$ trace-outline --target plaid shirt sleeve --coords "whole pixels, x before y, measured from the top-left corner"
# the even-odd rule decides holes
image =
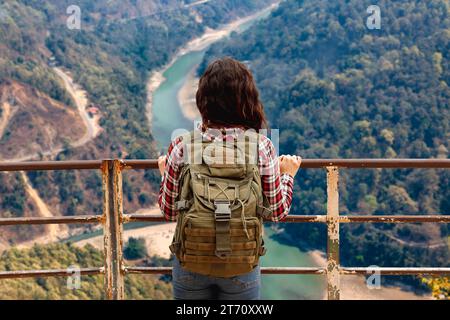
[[[178,138],[173,141],[169,147],[166,162],[166,166],[164,174],[162,178],[158,201],[161,210],[167,221],[176,221],[177,215],[175,204],[176,199],[179,193],[179,189],[180,175],[183,164],[183,144],[181,138]]]
[[[282,221],[288,214],[291,208],[293,191],[293,177],[287,174],[280,174],[280,169],[278,159],[275,148],[271,140],[264,136],[262,136],[260,145],[259,146],[259,168],[262,180],[263,191],[270,205],[269,209],[272,211],[272,215],[271,220],[275,222]]]

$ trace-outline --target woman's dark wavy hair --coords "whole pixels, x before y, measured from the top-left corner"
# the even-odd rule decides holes
[[[198,90],[196,96],[196,103],[202,117],[203,124],[208,127],[215,126],[222,126],[227,127],[238,126],[242,126],[247,129],[253,129],[257,130],[267,128],[267,124],[262,103],[259,99],[259,94],[253,77],[250,71],[244,64],[229,57],[226,57],[212,62],[207,68],[200,80]]]

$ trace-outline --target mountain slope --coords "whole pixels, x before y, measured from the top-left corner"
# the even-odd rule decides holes
[[[1,119],[4,120],[4,126],[0,126],[0,159],[13,159],[35,154],[49,150],[51,150],[68,143],[74,142],[81,138],[83,134],[86,130],[80,116],[74,109],[57,101],[28,85],[14,81],[6,81],[0,84],[0,101]]]
[[[77,1],[81,11],[81,30],[69,30],[66,25],[69,16],[65,11],[74,2],[69,0],[30,0],[8,1],[0,0],[0,83],[14,82],[30,91],[35,90],[37,96],[47,96],[56,101],[69,113],[76,105],[53,66],[71,73],[73,80],[87,92],[88,103],[99,109],[102,116],[100,124],[103,130],[93,140],[81,145],[71,144],[81,133],[78,120],[69,124],[61,114],[56,118],[51,117],[38,125],[54,140],[40,138],[36,131],[27,130],[28,122],[39,121],[33,114],[19,122],[18,113],[8,123],[8,132],[19,141],[6,141],[1,147],[1,158],[20,156],[55,146],[70,137],[57,154],[43,152],[42,159],[66,160],[70,159],[129,158],[150,158],[156,155],[145,109],[147,95],[146,84],[150,73],[168,62],[176,51],[187,42],[200,35],[206,30],[249,14],[266,5],[271,0],[212,1],[193,6],[186,7],[190,2],[178,0],[124,0]],[[99,172],[37,172],[28,174],[29,180],[49,207],[59,214],[66,215],[99,213],[101,209],[101,189]],[[126,210],[131,212],[141,207],[151,206],[157,190],[156,172],[126,172],[124,179],[125,202]],[[17,195],[24,193],[22,184],[9,186]],[[18,216],[28,213],[9,210],[8,202],[2,202],[5,210]],[[27,135],[30,139],[28,145],[21,147]],[[37,215],[36,209],[31,208],[31,215]],[[0,130],[5,127],[0,119]]]
[[[215,45],[209,52],[199,72],[203,70],[208,62],[216,57],[228,55],[247,62],[255,74],[272,127],[280,129],[280,149],[282,153],[299,154],[306,158],[448,158],[449,141],[450,62],[450,3],[444,0],[422,1],[378,1],[382,14],[382,30],[370,30],[366,28],[367,8],[371,3],[364,1],[287,0],[269,18],[242,35],[233,37],[230,42]],[[450,214],[449,170],[341,170],[340,187],[340,214]],[[447,241],[448,226],[435,224],[413,225],[374,224],[370,225],[346,225],[342,227],[342,260],[344,265],[417,266],[449,266],[449,257]],[[298,214],[325,214],[326,195],[325,174],[316,170],[304,170],[299,173],[292,212]],[[296,243],[300,241],[302,246],[325,247],[323,226],[286,225],[285,241]]]

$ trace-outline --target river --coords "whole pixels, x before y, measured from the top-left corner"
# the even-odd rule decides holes
[[[208,46],[202,46],[181,54],[162,71],[163,81],[157,85],[152,95],[151,118],[152,133],[160,149],[166,149],[169,144],[172,133],[175,129],[182,129],[192,130],[194,125],[192,120],[185,118],[178,100],[178,93],[188,79],[190,74],[201,62],[210,43]],[[262,298],[267,299],[322,299],[325,288],[324,277],[309,275],[264,275],[262,281]],[[270,227],[266,227],[266,234],[265,239],[268,253],[261,260],[263,266],[304,267],[315,266],[314,259],[306,252],[302,252],[298,248],[281,244],[271,239],[273,231]],[[242,32],[258,20],[266,17],[271,11],[266,11],[241,24],[233,31]]]

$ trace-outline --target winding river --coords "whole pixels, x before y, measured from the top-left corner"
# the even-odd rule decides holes
[[[152,92],[151,101],[151,121],[152,133],[161,150],[166,149],[169,143],[172,132],[176,129],[182,128],[189,130],[193,130],[193,121],[184,116],[178,98],[179,91],[189,79],[189,75],[196,69],[201,62],[207,49],[212,42],[207,45],[195,46],[179,55],[158,75],[161,80]],[[325,288],[323,276],[303,275],[264,275],[262,281],[262,298],[267,299],[321,299]],[[310,254],[301,251],[295,247],[280,244],[269,237],[275,232],[270,227],[266,227],[266,234],[265,239],[268,252],[262,259],[262,266],[303,267],[316,266]],[[265,10],[240,24],[232,31],[241,32],[260,19],[265,18],[271,11]],[[222,39],[218,37],[215,41]]]

